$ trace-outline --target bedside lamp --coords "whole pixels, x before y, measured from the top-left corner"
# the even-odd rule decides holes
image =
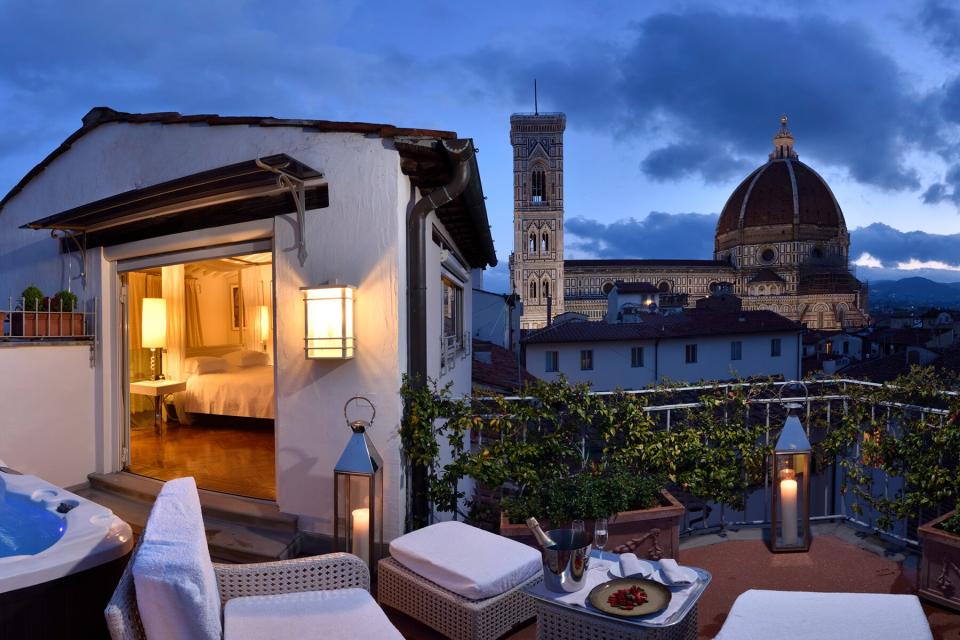
[[[268,307],[265,305],[259,305],[258,308],[259,330],[259,335],[262,345],[262,349],[265,353],[267,350],[267,344],[270,334],[270,316]]]
[[[157,373],[156,350],[166,348],[166,300],[162,298],[143,298],[142,306],[141,347],[151,349],[151,374],[154,381],[162,377]]]

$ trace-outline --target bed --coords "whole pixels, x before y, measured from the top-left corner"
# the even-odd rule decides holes
[[[187,375],[186,388],[174,401],[179,415],[187,414],[181,422],[191,424],[190,414],[207,414],[270,419],[275,419],[274,394],[274,367],[270,365],[256,365],[243,367],[230,366],[227,371]],[[240,347],[211,347],[188,351],[187,356],[194,357],[199,355],[219,357]]]

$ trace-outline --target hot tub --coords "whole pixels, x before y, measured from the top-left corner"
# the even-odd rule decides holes
[[[90,630],[86,637],[98,637],[100,628],[105,633],[102,611],[133,545],[131,528],[108,509],[33,476],[19,474],[9,469],[0,460],[0,637],[20,637],[25,631],[33,637],[76,637],[78,629]]]

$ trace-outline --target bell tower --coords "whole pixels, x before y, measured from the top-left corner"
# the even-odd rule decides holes
[[[514,173],[514,250],[510,257],[512,291],[523,301],[523,313],[520,320],[522,330],[544,327],[549,319],[564,312],[563,235],[564,210],[563,205],[563,135],[565,128],[565,113],[515,113],[510,117]]]

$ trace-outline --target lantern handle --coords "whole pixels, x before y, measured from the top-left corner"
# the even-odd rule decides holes
[[[352,425],[348,415],[348,409],[351,402],[357,401],[357,402],[361,401],[365,402],[370,407],[372,414],[367,425],[372,426],[375,418],[376,412],[375,406],[373,404],[369,399],[363,396],[354,396],[347,400],[344,406],[344,417],[348,425]]]
[[[799,387],[803,389],[805,400],[809,404],[809,391],[807,385],[801,381],[788,381],[779,387],[777,397],[780,404],[784,404],[782,396],[784,388],[795,387]]]

